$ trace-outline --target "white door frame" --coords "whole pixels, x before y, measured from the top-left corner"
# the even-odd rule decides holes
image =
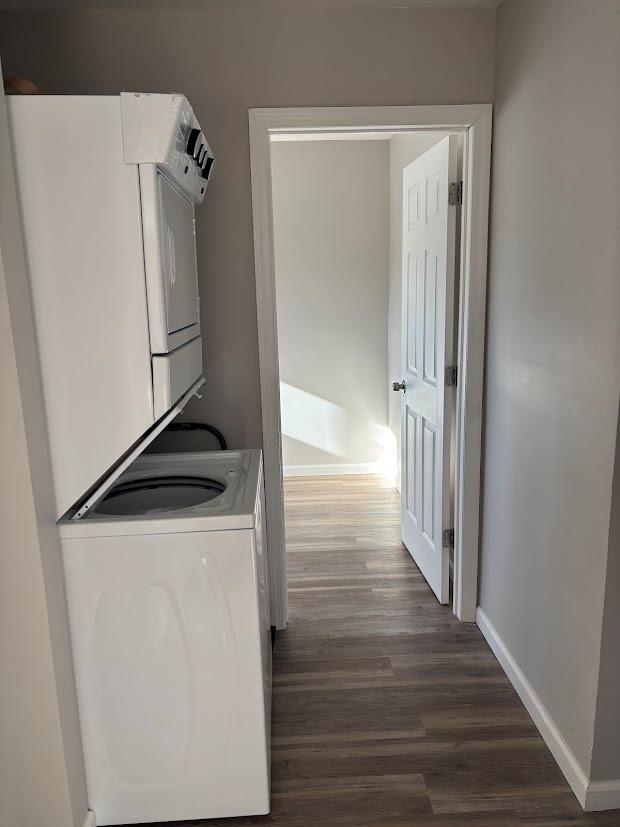
[[[457,432],[455,490],[454,611],[461,621],[474,622],[477,603],[480,485],[489,195],[492,118],[492,104],[468,105],[250,109],[249,129],[261,402],[266,498],[266,525],[271,567],[272,621],[278,628],[284,628],[287,621],[287,606],[279,381],[271,178],[270,136],[285,133],[385,131],[448,131],[464,133],[463,194],[458,346]]]

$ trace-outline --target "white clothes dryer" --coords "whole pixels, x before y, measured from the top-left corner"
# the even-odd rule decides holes
[[[270,755],[271,644],[267,565],[263,536],[263,495],[261,451],[141,455],[101,500],[83,518],[59,522],[89,802],[99,825],[211,818],[265,813],[269,811]]]

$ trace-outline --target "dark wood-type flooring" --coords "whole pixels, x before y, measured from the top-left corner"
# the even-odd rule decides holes
[[[416,827],[620,827],[620,811],[585,815],[520,701],[476,626],[459,624],[449,608],[440,606],[400,541],[399,497],[377,477],[294,478],[285,482],[290,614],[289,628],[278,633],[274,653],[273,697],[272,810],[270,816],[199,822],[230,827],[276,823],[280,825],[412,825]]]

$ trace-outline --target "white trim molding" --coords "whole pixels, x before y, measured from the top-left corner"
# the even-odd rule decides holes
[[[303,133],[444,131],[464,134],[463,242],[461,261],[460,288],[456,464],[454,610],[460,620],[474,622],[476,614],[478,560],[480,475],[487,262],[488,216],[492,115],[492,104],[467,105],[249,109],[249,129],[259,356],[266,500],[266,528],[271,567],[272,623],[282,629],[287,623],[286,568],[282,475],[280,404],[274,258],[270,143],[272,136]]]
[[[584,809],[587,811],[600,811],[605,810],[620,809],[620,779],[615,779],[606,781],[590,781],[587,788]]]
[[[381,474],[381,467],[380,463],[371,463],[322,464],[312,465],[287,465],[283,466],[283,477],[308,476],[327,476]]]
[[[566,778],[581,805],[585,806],[585,798],[589,779],[539,697],[484,611],[478,607],[476,621],[482,633],[523,703]]]
[[[590,780],[539,697],[484,611],[479,607],[476,614],[476,622],[486,640],[527,710],[582,807],[587,811],[613,809],[620,807],[620,779],[610,781],[594,782]]]
[[[478,597],[479,537],[485,338],[491,144],[492,134],[492,111],[490,105],[472,124],[465,135],[463,165],[463,212],[461,234],[461,261],[459,295],[458,348],[457,358],[458,376],[456,414],[456,451],[454,553],[454,612],[461,621],[475,622]]]
[[[84,823],[83,827],[97,827],[96,817],[94,811],[88,810]]]

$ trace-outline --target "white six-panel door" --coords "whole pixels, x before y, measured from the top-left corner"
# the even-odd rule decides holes
[[[403,239],[402,272],[403,276],[402,357],[402,429],[401,433],[402,469],[402,540],[441,603],[447,603],[449,598],[449,546],[443,540],[443,531],[452,528],[450,482],[452,392],[446,386],[446,368],[452,363],[453,343],[456,209],[449,205],[449,186],[456,178],[457,136],[448,136],[403,170]]]

